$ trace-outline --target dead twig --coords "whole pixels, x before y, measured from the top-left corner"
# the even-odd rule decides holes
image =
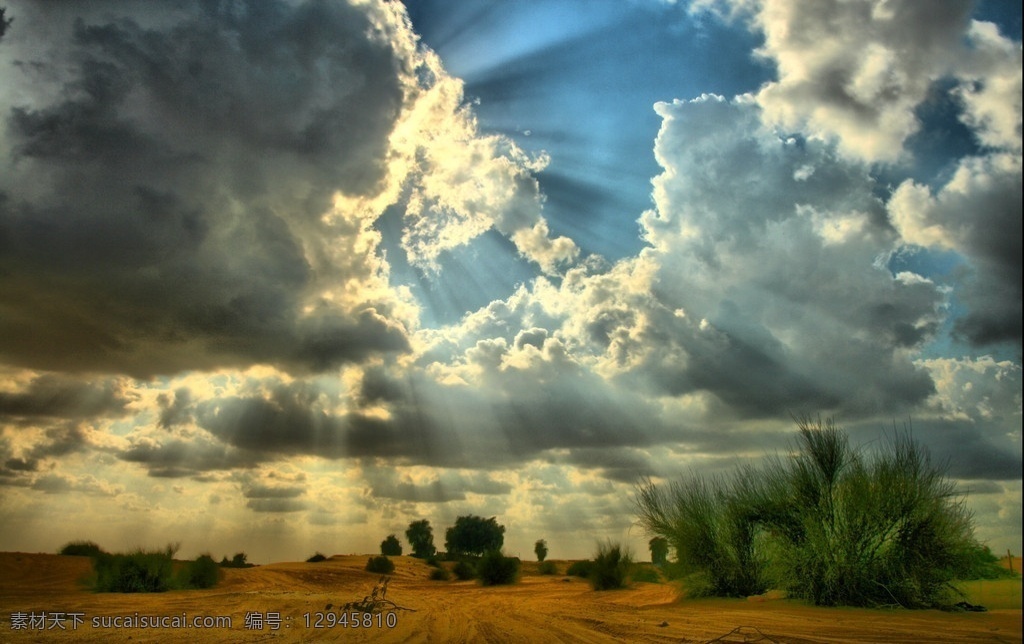
[[[416,612],[415,609],[399,606],[390,600],[386,599],[387,588],[390,578],[383,574],[380,579],[373,589],[370,595],[366,596],[361,600],[347,603],[343,606],[343,611],[347,611],[352,610],[364,613],[369,613],[402,610]]]
[[[735,635],[743,636],[742,642],[770,642],[776,644],[781,644],[779,641],[762,633],[758,628],[751,626],[738,626],[731,631],[711,640],[709,640],[704,644],[711,644],[717,642],[726,642],[725,638]],[[731,642],[737,640],[727,640]]]

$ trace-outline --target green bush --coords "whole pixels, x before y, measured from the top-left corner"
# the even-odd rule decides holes
[[[566,575],[584,578],[589,578],[593,566],[593,562],[589,560],[583,560],[579,561],[575,561],[569,565],[566,571]]]
[[[126,593],[149,592],[162,592],[170,589],[174,586],[172,557],[177,548],[172,545],[161,551],[146,551],[139,549],[127,554],[112,554],[102,553],[94,559],[95,583],[94,587],[97,592],[119,592]]]
[[[493,550],[484,554],[477,563],[476,570],[477,576],[481,585],[485,586],[511,584],[517,582],[520,564],[519,558],[504,556],[500,550]]]
[[[426,559],[425,562],[427,565],[436,568],[442,567],[436,555],[432,555]]]
[[[949,581],[969,565],[972,549],[976,550],[970,515],[941,468],[932,465],[927,451],[906,435],[895,436],[880,452],[870,455],[851,448],[845,435],[832,422],[798,418],[798,455],[784,462],[775,457],[763,468],[742,467],[729,479],[708,480],[696,477],[673,482],[666,490],[647,482],[639,488],[636,499],[641,524],[652,534],[666,538],[676,551],[678,568],[691,595],[753,595],[774,587],[819,605],[933,607],[949,602]]]
[[[429,577],[430,580],[439,581],[447,581],[450,579],[450,575],[446,569],[438,567],[431,570]]]
[[[542,575],[558,575],[557,565],[552,561],[542,561],[538,566],[538,573]]]
[[[394,571],[394,564],[387,556],[380,555],[380,556],[369,557],[365,570],[370,572],[382,574],[388,574]]]
[[[60,549],[59,554],[71,556],[82,556],[95,557],[104,553],[98,544],[91,541],[80,540],[70,542]]]
[[[466,561],[460,560],[454,565],[453,572],[459,580],[466,580],[475,579],[477,575],[476,568]]]
[[[318,551],[307,559],[306,562],[310,563],[314,563],[321,562],[327,560],[326,556]]]
[[[193,561],[186,563],[182,569],[181,580],[179,584],[180,588],[204,589],[216,586],[220,578],[220,568],[216,561],[208,554],[203,554]]]
[[[613,544],[609,543],[599,544],[588,578],[594,590],[605,590],[624,588],[631,568],[632,559],[630,553],[617,544]]]

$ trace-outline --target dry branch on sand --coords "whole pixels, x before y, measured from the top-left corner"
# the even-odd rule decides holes
[[[374,587],[370,595],[364,597],[363,600],[346,603],[343,608],[344,611],[352,610],[364,613],[369,613],[400,610],[404,610],[416,613],[415,609],[399,606],[390,600],[386,599],[387,586],[391,578],[383,574],[378,582]]]

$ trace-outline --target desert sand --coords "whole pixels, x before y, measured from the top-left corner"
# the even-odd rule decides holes
[[[392,618],[374,617],[371,626],[336,623],[341,606],[369,595],[380,576],[363,571],[368,556],[337,556],[320,563],[278,563],[245,569],[226,569],[217,588],[149,594],[96,594],[83,583],[92,568],[89,558],[41,554],[0,553],[0,642],[96,641],[145,642],[265,641],[526,642],[885,642],[1022,642],[1022,614],[1019,606],[974,613],[812,607],[795,600],[758,598],[752,600],[684,599],[674,584],[637,583],[625,590],[594,592],[583,579],[536,575],[536,563],[524,562],[522,579],[517,585],[485,588],[469,581],[430,581],[428,565],[408,557],[398,557],[385,598],[408,610],[397,610]],[[136,619],[153,616],[161,619],[231,617],[231,627],[103,628],[102,623],[118,616]],[[46,613],[45,628],[12,628],[32,615]],[[266,617],[280,617],[280,628],[270,629]],[[64,613],[63,632],[57,625],[57,613]],[[71,613],[78,613],[81,622],[73,629]]]

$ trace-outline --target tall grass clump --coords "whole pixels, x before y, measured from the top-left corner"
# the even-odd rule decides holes
[[[500,550],[492,550],[485,553],[476,564],[476,571],[478,580],[481,585],[486,586],[512,584],[518,580],[520,562],[518,558],[504,556]]]
[[[749,472],[738,476],[733,485],[729,486],[723,481],[713,481],[697,476],[672,482],[666,490],[648,482],[639,489],[637,499],[642,523],[647,530],[666,539],[675,551],[677,559],[676,573],[682,575],[685,586],[691,596],[715,596],[736,597],[763,593],[766,589],[763,552],[756,523],[751,520],[754,505],[749,497],[755,490]]]
[[[949,601],[950,582],[976,549],[971,517],[942,468],[932,463],[927,451],[906,434],[897,435],[872,455],[853,448],[833,421],[798,417],[798,453],[786,462],[774,457],[764,468],[741,467],[731,478],[710,482],[699,478],[685,479],[662,489],[648,481],[638,488],[636,503],[641,524],[651,533],[666,538],[676,550],[677,558],[696,594],[727,595],[758,594],[774,586],[819,605],[932,607]]]
[[[630,552],[618,544],[606,543],[598,543],[598,548],[589,572],[589,580],[594,590],[607,590],[625,588],[632,565],[632,557]]]
[[[174,586],[173,555],[177,549],[174,545],[168,545],[164,550],[150,551],[139,549],[126,554],[114,554],[102,553],[94,558],[95,583],[94,587],[97,592],[119,592],[126,593],[149,592],[162,592],[170,589]]]

